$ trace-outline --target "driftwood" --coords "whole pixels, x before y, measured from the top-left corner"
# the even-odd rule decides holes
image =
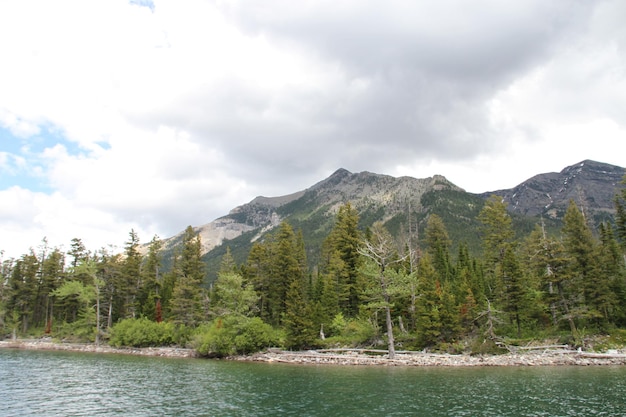
[[[359,354],[365,354],[384,355],[389,353],[389,350],[379,349],[353,348],[330,348],[328,349],[318,349],[309,352],[322,353],[330,353],[351,352]],[[423,355],[426,353],[422,351],[415,351],[397,350],[394,352],[398,354],[411,355]]]

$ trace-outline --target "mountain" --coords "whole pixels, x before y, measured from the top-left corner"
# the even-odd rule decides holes
[[[483,198],[493,194],[503,197],[511,212],[527,216],[543,216],[549,218],[558,219],[562,217],[572,199],[592,222],[595,227],[601,222],[610,219],[615,212],[613,200],[620,182],[623,178],[626,170],[620,167],[590,160],[586,160],[577,164],[567,167],[558,173],[546,173],[537,175],[508,190],[501,190],[482,194]]]
[[[574,200],[596,224],[614,215],[613,198],[626,171],[624,168],[587,160],[566,168],[559,173],[539,174],[511,189],[476,194],[468,193],[439,175],[423,179],[408,177],[394,177],[367,172],[353,173],[341,168],[329,177],[304,190],[280,197],[257,197],[248,203],[232,209],[230,213],[207,224],[194,228],[200,234],[210,277],[214,275],[227,245],[238,263],[244,262],[252,244],[264,237],[285,219],[295,228],[301,230],[306,244],[309,263],[315,266],[321,245],[334,223],[334,215],[342,204],[349,202],[359,211],[360,227],[364,229],[380,219],[394,236],[406,236],[410,233],[421,241],[427,217],[431,213],[437,213],[443,220],[452,241],[457,245],[461,242],[467,243],[472,253],[480,250],[479,224],[476,218],[488,197],[495,194],[504,198],[512,215],[515,228],[522,236],[532,230],[537,222],[537,216],[542,216],[548,227],[556,231],[570,200]],[[170,253],[182,238],[182,233],[164,241],[166,253]]]
[[[231,240],[244,234],[251,235],[250,240],[254,242],[287,218],[294,227],[305,227],[310,234],[325,234],[332,226],[334,215],[342,204],[349,202],[359,211],[363,223],[369,225],[375,220],[389,221],[399,213],[409,210],[417,211],[421,209],[421,198],[426,192],[447,190],[464,193],[464,191],[441,176],[419,179],[408,177],[397,178],[368,172],[352,173],[344,169],[339,169],[329,177],[307,189],[289,195],[277,197],[258,197],[246,204],[232,209],[230,213],[212,222],[197,228],[205,245],[205,250],[210,250],[218,246],[225,240]]]

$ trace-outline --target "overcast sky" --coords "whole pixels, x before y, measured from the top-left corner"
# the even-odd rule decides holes
[[[49,244],[67,250],[71,239],[78,236],[92,251],[108,245],[122,247],[133,227],[143,241],[173,235],[188,226],[206,224],[258,195],[277,196],[305,189],[340,168],[422,178],[440,174],[471,193],[513,187],[537,173],[558,171],[587,158],[626,167],[626,1],[391,0],[380,1],[200,0],[7,0],[0,2],[0,246],[6,256],[21,256],[47,236]]]

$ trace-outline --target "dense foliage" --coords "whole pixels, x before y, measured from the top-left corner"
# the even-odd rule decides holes
[[[162,243],[156,236],[144,250],[135,231],[131,231],[123,253],[87,250],[80,239],[73,239],[67,253],[49,246],[44,238],[40,246],[16,259],[4,259],[0,266],[0,329],[5,337],[49,335],[61,339],[107,341],[114,346],[190,345],[206,356],[246,354],[274,345],[294,349],[324,346],[367,346],[387,344],[391,356],[397,344],[406,349],[489,350],[503,340],[553,336],[574,344],[582,343],[584,335],[626,329],[626,190],[616,196],[615,223],[603,223],[597,232],[590,229],[584,214],[573,201],[567,210],[562,227],[554,233],[539,218],[530,233],[520,237],[502,200],[493,195],[478,212],[466,212],[481,224],[481,255],[471,255],[467,242],[454,239],[462,235],[456,229],[469,219],[447,218],[443,209],[421,214],[426,226],[422,237],[414,236],[410,219],[403,219],[409,230],[402,230],[396,218],[364,229],[358,212],[348,203],[338,208],[332,229],[318,237],[319,257],[312,268],[302,233],[285,220],[271,235],[253,244],[244,263],[237,264],[229,249],[225,246],[216,282],[208,283],[200,238],[190,226],[185,230],[170,266],[163,266]]]

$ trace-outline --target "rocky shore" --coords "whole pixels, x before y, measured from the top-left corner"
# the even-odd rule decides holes
[[[124,354],[128,355],[149,356],[179,358],[190,358],[197,357],[196,350],[173,347],[124,348],[117,348],[102,344],[103,345],[75,343],[66,343],[43,340],[18,340],[14,341],[0,341],[0,348],[35,350],[54,350],[80,352],[103,353]]]
[[[622,350],[603,353],[596,353],[564,349],[550,349],[516,352],[500,355],[441,354],[417,352],[398,352],[392,360],[385,354],[373,354],[360,350],[314,351],[315,350],[295,352],[276,349],[269,350],[250,355],[229,357],[228,360],[239,361],[294,364],[305,365],[346,365],[369,366],[444,366],[448,367],[501,366],[593,366],[626,365],[626,352]],[[81,352],[122,354],[131,355],[178,358],[198,358],[196,350],[174,347],[124,348],[116,348],[106,345],[97,346],[93,344],[63,343],[44,340],[19,340],[15,341],[0,341],[0,349],[55,350]]]
[[[617,352],[601,354],[566,350],[549,350],[537,352],[510,353],[502,355],[477,355],[461,354],[457,355],[447,354],[419,353],[404,353],[396,354],[394,359],[390,359],[387,355],[370,355],[357,352],[350,352],[340,353],[312,351],[304,352],[270,351],[252,355],[234,357],[232,360],[277,363],[285,363],[315,365],[366,365],[389,366],[439,366],[456,367],[463,366],[467,367],[480,366],[559,366],[626,365],[626,354]]]

